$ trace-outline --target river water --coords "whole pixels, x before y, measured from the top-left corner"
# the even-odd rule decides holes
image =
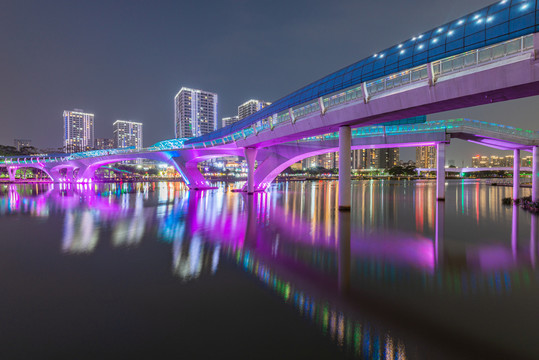
[[[0,185],[0,359],[54,358],[79,359],[112,358],[224,358],[273,359],[277,358],[440,359],[538,359],[539,281],[537,266],[538,218],[517,207],[502,205],[502,198],[510,196],[512,188],[491,186],[478,180],[447,181],[446,202],[436,202],[434,181],[357,181],[352,184],[352,212],[336,212],[337,183],[333,181],[277,183],[269,191],[249,196],[229,191],[228,185],[220,184],[217,190],[190,192],[182,183],[68,184]]]

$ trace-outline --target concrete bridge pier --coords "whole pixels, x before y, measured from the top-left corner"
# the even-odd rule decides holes
[[[512,254],[513,256],[514,261],[518,260],[517,259],[518,251],[518,244],[519,228],[518,224],[519,216],[519,206],[516,204],[513,205],[512,222],[511,243]]]
[[[186,161],[180,157],[173,157],[171,159],[174,166],[178,172],[179,172],[187,186],[192,190],[199,190],[210,189],[215,188],[210,186],[208,181],[203,176],[198,168],[197,162],[193,161]]]
[[[65,179],[69,182],[73,182],[74,180],[74,169],[72,168],[66,168]]]
[[[343,126],[339,128],[339,177],[338,188],[339,186],[338,205],[340,211],[350,211],[351,205],[351,128],[348,126]]]
[[[48,170],[44,168],[44,169],[54,182],[60,182],[61,180],[61,175],[58,168],[49,168]]]
[[[435,236],[435,264],[438,269],[440,269],[442,265],[443,260],[444,248],[444,235],[445,213],[445,202],[436,202],[436,213]]]
[[[339,243],[338,252],[338,281],[339,291],[344,294],[349,293],[351,280],[351,221],[350,217],[351,215],[349,211],[340,211],[338,214],[338,239]]]
[[[539,180],[539,149],[538,145],[533,147],[532,156],[533,154],[532,161],[532,201],[536,202],[539,201],[539,186],[538,182]]]
[[[436,169],[436,188],[437,200],[444,201],[445,199],[445,143],[437,143],[436,146],[437,154]]]
[[[536,250],[538,238],[538,225],[539,218],[537,215],[533,214],[531,216],[530,243],[530,249],[529,247],[530,255],[530,261],[533,269],[535,269],[536,261]]]
[[[513,200],[515,200],[519,199],[520,177],[520,149],[515,149],[514,151],[513,168]],[[535,158],[534,160],[534,166],[535,164]]]
[[[12,183],[13,182],[15,181],[15,177],[17,170],[17,168],[15,167],[7,167],[7,168],[9,179]]]
[[[247,192],[249,194],[253,194],[255,190],[254,186],[255,184],[254,173],[255,175],[255,162],[256,158],[257,150],[256,148],[245,148],[244,151],[248,167]]]

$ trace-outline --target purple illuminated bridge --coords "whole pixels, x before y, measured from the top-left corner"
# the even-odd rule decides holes
[[[213,158],[227,156],[244,156],[248,164],[248,180],[243,189],[249,193],[265,190],[279,173],[294,163],[308,157],[329,152],[339,152],[339,209],[346,210],[350,208],[350,161],[352,149],[435,145],[437,149],[437,199],[445,199],[445,146],[453,139],[460,139],[499,149],[514,150],[514,199],[519,197],[519,159],[521,150],[533,152],[533,200],[539,200],[539,187],[536,180],[539,170],[539,137],[536,132],[474,120],[460,119],[411,124],[399,124],[398,120],[411,118],[438,112],[531,96],[539,95],[539,33],[533,33],[437,60],[336,91],[274,113],[257,121],[228,127],[198,138],[165,140],[142,150],[106,150],[78,153],[62,157],[1,158],[0,166],[7,166],[11,181],[16,181],[15,170],[22,167],[39,168],[47,173],[53,181],[90,182],[97,168],[106,164],[133,159],[148,159],[162,161],[174,166],[191,189],[208,189],[210,185],[198,169],[197,163]]]

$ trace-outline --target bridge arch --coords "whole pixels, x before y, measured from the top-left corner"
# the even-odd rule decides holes
[[[310,157],[339,151],[338,141],[326,141],[313,144],[303,143],[305,144],[285,144],[276,146],[276,151],[268,151],[259,158],[259,165],[255,171],[254,175],[255,191],[262,191],[268,188],[275,178],[287,168],[297,162]],[[378,148],[411,147],[422,145],[426,146],[436,144],[432,142],[419,143],[416,142],[407,144],[380,144],[375,147],[363,144],[359,145],[352,144],[351,149],[356,150]],[[244,185],[243,190],[246,190],[246,185]]]
[[[10,181],[16,181],[16,171],[23,169],[35,169],[40,171],[46,174],[52,181],[56,181],[56,179],[59,179],[59,176],[55,176],[49,169],[45,168],[42,164],[36,163],[17,163],[19,164],[14,164],[2,167],[7,170]]]

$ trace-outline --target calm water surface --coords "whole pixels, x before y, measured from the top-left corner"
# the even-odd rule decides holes
[[[220,189],[201,192],[188,191],[181,183],[156,183],[73,185],[44,184],[0,185],[0,359],[187,358],[257,358],[460,359],[539,359],[539,277],[536,269],[538,219],[521,209],[501,205],[501,198],[509,196],[512,190],[471,180],[448,182],[446,202],[435,202],[435,182],[359,181],[353,183],[351,213],[335,212],[336,183],[331,181],[278,183],[267,192],[252,196],[229,192],[224,184]]]

